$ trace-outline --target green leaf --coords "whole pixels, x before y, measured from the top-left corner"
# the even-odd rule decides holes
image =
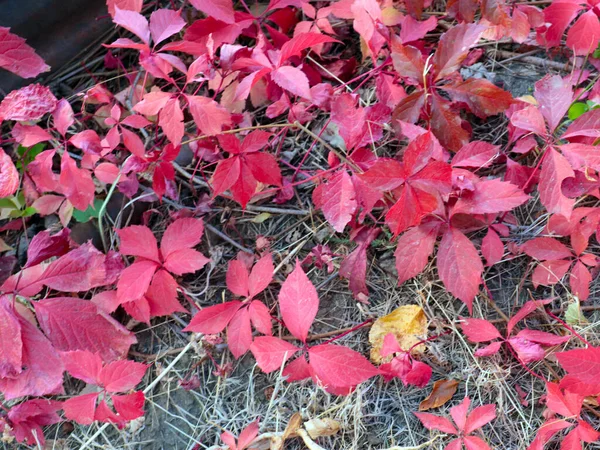
[[[573,325],[578,325],[582,323],[587,323],[586,319],[583,315],[581,311],[579,302],[577,299],[575,302],[570,304],[567,309],[565,315],[565,319],[568,324]]]
[[[40,143],[28,148],[20,145],[17,149],[17,153],[21,156],[21,159],[16,162],[17,169],[21,171],[23,168],[23,163],[26,168],[33,160],[34,160],[36,156],[42,152],[45,148],[45,143]]]
[[[576,119],[588,111],[589,111],[589,106],[585,103],[581,102],[577,102],[573,104],[572,104],[568,111],[568,117],[571,121]]]
[[[1,198],[0,201],[0,209],[17,209],[19,208],[18,203],[15,198],[11,196],[12,197]]]
[[[73,218],[78,222],[83,223],[87,222],[93,218],[98,218],[100,209],[103,203],[103,201],[99,199],[95,199],[93,205],[89,206],[85,211],[83,211],[76,209],[73,210]]]

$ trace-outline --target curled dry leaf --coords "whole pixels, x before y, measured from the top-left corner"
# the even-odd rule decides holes
[[[372,347],[370,355],[371,359],[374,363],[385,362],[380,353],[386,335],[390,333],[394,334],[402,350],[408,351],[411,347],[419,342],[427,333],[428,321],[422,308],[416,305],[403,305],[396,309],[391,313],[376,320],[371,328],[369,335],[369,341]],[[420,345],[412,349],[411,353],[420,353],[425,350],[423,345]]]
[[[435,382],[431,392],[419,405],[419,411],[426,411],[430,409],[437,408],[448,402],[454,395],[456,393],[459,382],[455,380],[442,379]]]
[[[304,427],[312,439],[315,439],[322,436],[330,436],[334,435],[338,433],[340,429],[340,424],[338,421],[328,418],[320,419],[316,418],[308,421],[304,423]]]

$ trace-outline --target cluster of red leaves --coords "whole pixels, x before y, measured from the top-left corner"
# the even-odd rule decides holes
[[[196,249],[204,232],[202,220],[189,217],[175,219],[164,232],[160,246],[149,227],[135,225],[118,230],[119,252],[100,253],[91,243],[78,246],[70,238],[68,229],[74,210],[85,211],[109,184],[131,199],[141,191],[150,200],[178,197],[174,162],[185,143],[191,147],[213,196],[232,199],[244,208],[251,202],[272,197],[277,204],[290,200],[298,183],[316,182],[312,200],[336,233],[347,229],[356,247],[338,266],[357,300],[368,303],[367,264],[369,248],[385,227],[396,241],[396,264],[400,284],[423,272],[433,255],[441,283],[471,311],[485,269],[506,258],[525,254],[537,261],[532,276],[533,287],[557,285],[568,274],[571,293],[584,301],[600,260],[586,249],[600,224],[600,208],[574,206],[582,196],[600,197],[599,109],[592,109],[568,124],[564,119],[574,100],[598,101],[600,86],[582,87],[592,76],[582,63],[600,66],[594,52],[600,39],[599,8],[592,2],[557,0],[545,9],[500,1],[448,1],[446,15],[457,20],[435,43],[425,37],[439,26],[436,16],[423,17],[431,2],[412,0],[401,5],[375,0],[342,0],[317,6],[304,0],[272,0],[263,13],[236,11],[231,0],[190,0],[190,5],[207,16],[188,25],[181,10],[155,9],[147,19],[142,13],[143,0],[107,0],[108,10],[115,24],[135,36],[105,45],[118,66],[122,50],[137,51],[143,78],[128,76],[131,87],[113,94],[100,84],[84,92],[80,112],[38,83],[9,93],[0,104],[0,122],[12,121],[12,140],[26,149],[40,143],[47,147],[29,163],[0,149],[0,199],[21,192],[26,204],[43,216],[57,213],[64,228],[59,233],[41,232],[30,241],[25,265],[0,285],[0,333],[7,338],[0,347],[0,390],[6,400],[63,393],[64,371],[97,390],[60,402],[34,398],[15,405],[2,419],[20,442],[44,441],[40,427],[58,422],[61,408],[66,418],[87,424],[97,420],[121,425],[143,414],[144,394],[134,390],[147,367],[124,359],[136,338],[110,315],[120,307],[137,321],[148,323],[154,317],[187,312],[178,299],[179,277],[200,270],[210,261]],[[311,380],[333,394],[348,394],[360,383],[378,374],[420,387],[430,382],[431,368],[401,349],[392,334],[386,337],[381,355],[393,357],[377,369],[358,352],[330,341],[309,346],[309,332],[319,309],[319,296],[299,262],[283,283],[275,306],[257,299],[274,278],[273,255],[265,251],[257,261],[242,252],[228,264],[227,287],[238,299],[200,309],[185,330],[211,335],[226,331],[228,347],[237,360],[250,350],[263,372],[281,371],[288,381]],[[534,95],[517,99],[488,80],[464,77],[461,68],[481,58],[480,39],[558,46],[564,33],[579,70],[568,77],[547,76],[535,84]],[[551,413],[530,448],[539,450],[559,431],[575,426],[562,442],[567,449],[599,438],[580,415],[584,396],[598,394],[599,348],[591,346],[555,354],[567,375],[558,384],[548,383],[547,406]],[[471,343],[489,343],[475,354],[488,357],[505,346],[524,365],[544,358],[548,348],[564,344],[571,338],[525,328],[513,334],[516,324],[550,301],[530,301],[509,320],[504,336],[486,319],[465,319],[461,326]],[[287,135],[319,115],[328,116],[326,128],[339,136],[327,159],[330,168],[295,179],[319,137],[295,167],[280,151]],[[424,413],[418,415],[425,426],[458,436],[447,448],[487,449],[487,444],[471,433],[495,418],[494,405],[479,406],[468,415],[469,398],[450,410],[453,421]],[[23,40],[0,26],[0,66],[24,77],[35,77],[49,68]],[[550,215],[542,236],[516,246],[510,230],[519,223],[510,211],[537,198]],[[508,117],[508,145],[502,146],[471,140],[470,121],[503,113]],[[352,30],[360,36],[363,56],[380,64],[356,77],[354,51],[342,45],[353,37]],[[326,246],[315,248],[303,263],[332,270],[336,258]],[[245,449],[259,431],[255,422],[236,438],[225,432],[221,438],[232,449]],[[267,119],[287,117],[287,124],[270,127],[256,122],[255,111],[263,109]],[[397,153],[379,158],[374,149],[387,144],[393,129]],[[358,89],[373,86],[376,101],[366,106]],[[291,334],[284,339],[273,336],[273,319]]]

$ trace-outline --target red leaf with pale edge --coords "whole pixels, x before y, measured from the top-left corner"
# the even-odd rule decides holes
[[[186,95],[186,98],[189,104],[189,110],[197,126],[204,135],[212,136],[220,133],[223,128],[232,124],[231,114],[222,106],[215,101],[206,97]]]
[[[473,353],[477,357],[485,357],[493,355],[497,353],[500,349],[503,343],[502,341],[496,341],[484,347],[478,349]]]
[[[526,364],[533,362],[538,361],[543,359],[545,355],[545,351],[539,344],[535,343],[523,338],[515,336],[517,337],[512,337],[507,340],[508,344],[512,347],[521,361]]]
[[[510,335],[515,325],[522,320],[527,316],[533,312],[539,309],[543,309],[544,305],[546,305],[552,302],[551,298],[546,300],[538,300],[530,301],[526,302],[518,312],[511,318],[507,324],[507,335]]]
[[[197,9],[203,12],[210,17],[229,24],[234,24],[235,22],[233,4],[232,0],[190,0],[190,3]]]
[[[22,361],[23,371],[17,376],[13,378],[0,378],[0,392],[4,394],[5,401],[24,396],[39,396],[60,393],[64,392],[62,387],[64,366],[56,351],[50,342],[39,329],[21,316],[17,315],[21,329],[22,351]]]
[[[232,318],[227,327],[227,340],[228,346],[232,354],[237,359],[246,353],[252,343],[252,334],[250,316],[247,308],[240,308]]]
[[[585,383],[593,384],[597,382],[600,371],[600,347],[593,347],[591,346],[585,349],[577,349],[564,352],[555,353],[558,361],[564,370],[581,381]]]
[[[327,387],[342,388],[355,386],[378,374],[378,370],[361,354],[344,346],[328,344],[322,344],[309,349],[310,366],[320,383]]]
[[[182,275],[188,273],[193,273],[199,270],[207,264],[210,260],[201,253],[193,249],[182,249],[171,254],[168,260],[164,264],[164,268],[177,275]]]
[[[147,291],[154,275],[159,266],[154,261],[142,260],[134,263],[122,271],[117,286],[117,297],[120,304],[127,302],[136,300],[143,296]]]
[[[463,439],[463,443],[467,450],[491,450],[488,444],[480,438],[475,436],[465,436]]]
[[[515,336],[534,342],[544,345],[552,346],[555,345],[559,345],[566,342],[570,340],[571,336],[560,336],[545,332],[536,330],[523,329]]]
[[[165,134],[171,143],[176,146],[180,144],[184,134],[184,125],[183,121],[184,117],[178,99],[174,97],[169,99],[165,105],[161,110],[159,116],[159,124]]]
[[[142,257],[159,263],[159,256],[157,242],[152,232],[148,227],[139,225],[135,225],[117,230],[117,233],[120,239],[119,250],[121,254]]]
[[[34,304],[36,315],[41,328],[56,348],[61,351],[82,350],[88,350],[99,353],[104,361],[111,361],[126,356],[130,346],[137,342],[135,336],[110,316],[98,310],[97,306],[92,302],[75,298],[59,297],[39,301]]]
[[[290,363],[286,365],[282,373],[282,376],[286,377],[286,381],[291,382],[297,381],[301,381],[311,377],[311,370],[309,364],[304,355],[302,355]]]
[[[300,56],[303,50],[325,43],[334,42],[340,42],[321,33],[307,32],[309,33],[301,33],[296,35],[291,39],[282,45],[281,50],[280,63],[283,63],[293,56]]]
[[[65,370],[72,376],[88,384],[99,385],[99,375],[102,368],[102,359],[97,353],[93,353],[86,350],[76,350],[78,351],[61,352],[61,358],[65,366]]]
[[[150,40],[150,32],[148,22],[145,17],[138,12],[129,10],[123,10],[116,6],[115,7],[115,13],[113,17],[113,22],[118,25],[126,29],[140,38],[144,43],[149,44]]]
[[[304,272],[299,262],[297,260],[294,271],[290,274],[282,285],[278,298],[281,316],[286,326],[295,337],[305,342],[310,328],[313,322],[319,307],[319,298],[315,288]]]
[[[425,67],[422,52],[414,47],[407,45],[402,45],[396,40],[392,40],[392,59],[395,70],[404,76],[409,77],[416,81],[420,82],[422,80]]]
[[[101,371],[99,375],[99,385],[105,388],[107,392],[125,392],[135,388],[141,381],[145,373],[148,366],[144,364],[127,360],[120,360],[107,364]]]
[[[236,439],[234,435],[227,431],[224,431],[220,436],[221,440],[229,447],[229,450],[238,450],[237,447]]]
[[[153,116],[158,115],[160,111],[164,108],[167,103],[171,98],[172,94],[167,92],[159,91],[152,91],[145,94],[142,101],[141,101],[134,106],[134,110],[138,112],[147,116]]]
[[[511,94],[488,81],[483,79],[469,78],[468,80],[454,84],[441,87],[448,92],[454,101],[466,103],[471,112],[480,118],[484,118],[504,112],[513,103],[513,98]]]
[[[521,249],[528,255],[539,260],[557,260],[571,257],[572,255],[571,251],[562,243],[555,238],[547,237],[542,237],[538,238],[535,238],[527,242],[521,246]]]
[[[145,401],[145,397],[144,393],[140,391],[137,391],[133,393],[125,395],[112,395],[111,398],[116,411],[121,417],[127,421],[133,420],[143,416],[144,414],[143,406]]]
[[[600,37],[600,22],[594,10],[589,10],[580,16],[570,29],[567,36],[566,45],[574,51],[575,55],[582,56],[593,52],[597,48]]]
[[[90,173],[88,170],[78,168],[74,160],[69,156],[68,152],[64,152],[61,161],[61,171],[59,181],[62,193],[66,196],[76,209],[84,211],[93,203],[95,192],[95,186]]]
[[[58,291],[69,292],[78,292],[90,290],[91,288],[111,283],[107,279],[106,264],[106,256],[100,252],[89,242],[62,256],[58,259],[52,262],[46,269],[38,281],[50,288]]]
[[[470,214],[491,214],[505,211],[509,211],[519,206],[528,201],[529,196],[523,192],[520,188],[511,183],[502,181],[496,178],[481,181],[475,184],[473,192],[464,193],[453,208],[453,214],[461,213]]]
[[[23,296],[30,297],[37,295],[43,288],[43,283],[39,281],[43,274],[44,270],[44,265],[36,265],[25,269],[9,277],[0,288],[0,291],[8,293],[13,292]]]
[[[271,317],[269,309],[260,301],[256,300],[250,303],[249,310],[250,317],[252,324],[256,330],[266,335],[270,335],[272,331]]]
[[[309,81],[305,73],[301,69],[290,66],[282,66],[273,71],[271,74],[273,81],[282,88],[295,95],[303,98],[309,100],[311,99]]]
[[[488,404],[476,408],[471,411],[467,418],[464,428],[464,433],[469,434],[478,429],[482,427],[497,417],[495,412],[496,406],[492,404]]]
[[[394,254],[399,278],[399,285],[422,272],[426,265],[433,251],[436,240],[439,225],[424,224],[409,230],[398,239],[397,248]]]
[[[0,341],[2,344],[0,347],[0,377],[13,377],[18,375],[22,370],[22,360],[23,344],[21,338],[21,326],[12,305],[12,298],[8,295],[2,295],[0,298]]]
[[[188,331],[206,334],[215,334],[219,333],[225,329],[235,314],[242,307],[242,302],[236,300],[208,307],[201,310],[194,316],[187,327],[182,331]]]
[[[168,260],[171,254],[179,250],[193,247],[199,244],[203,236],[204,228],[202,219],[186,218],[182,218],[176,220],[168,226],[161,240],[161,253],[165,261]]]
[[[481,246],[481,251],[486,261],[486,266],[491,266],[495,264],[501,260],[504,254],[504,244],[500,239],[497,233],[490,227],[485,237],[483,238]]]
[[[248,296],[251,298],[258,294],[268,287],[273,277],[273,272],[274,270],[271,253],[267,253],[259,259],[259,261],[254,265],[248,278]]]
[[[344,169],[337,172],[324,183],[322,183],[313,191],[313,201],[316,207],[322,210],[326,219],[337,232],[342,232],[351,219],[357,207],[356,195],[351,177]]]
[[[541,170],[538,189],[540,196],[540,200],[549,213],[554,213],[563,215],[568,219],[575,203],[575,199],[571,199],[565,196],[562,191],[562,184],[565,179],[574,177],[574,172],[565,157],[563,156],[553,148],[548,148],[545,155],[543,165]]]
[[[57,100],[50,90],[46,87],[38,84],[31,84],[18,90],[13,91],[6,95],[0,104],[0,121],[5,120],[26,121],[37,120],[41,118],[46,114],[52,112],[55,108],[57,104]],[[0,26],[0,34],[2,28]]]
[[[292,344],[275,337],[267,336],[260,336],[255,338],[250,348],[253,355],[262,371],[268,373],[279,370],[285,362],[295,354],[299,349]]]
[[[16,192],[19,186],[19,174],[10,156],[5,153],[1,148],[0,151],[0,198],[11,196]]]
[[[39,442],[43,449],[45,445],[45,442],[42,427],[57,423],[62,420],[56,412],[62,408],[62,403],[57,401],[40,399],[26,401],[10,408],[10,410],[7,415],[15,438],[18,442],[22,442],[26,441],[31,444]]]
[[[478,42],[485,29],[483,25],[467,24],[460,24],[451,28],[450,30],[443,34],[439,41],[438,46],[433,59],[433,63],[436,74],[435,81],[445,78],[457,70],[466,57],[470,48]]]
[[[154,45],[158,44],[173,35],[179,32],[187,24],[181,17],[178,11],[167,9],[160,9],[153,12],[150,17],[149,28]]]
[[[97,392],[93,393],[85,394],[70,398],[63,403],[63,408],[66,419],[75,421],[80,424],[85,425],[89,425],[93,423],[95,419],[96,402],[100,393]]]
[[[182,306],[177,299],[177,291],[178,285],[174,278],[165,270],[158,270],[154,276],[146,295],[146,299],[149,305],[150,315],[152,317],[169,315],[175,312],[187,312]]]
[[[256,437],[259,431],[259,426],[258,421],[254,421],[245,428],[240,434],[238,438],[238,450],[245,450]]]
[[[420,412],[418,413],[414,412],[415,416],[420,420],[424,427],[430,430],[438,430],[445,433],[456,435],[457,431],[453,424],[447,418],[438,416],[430,413],[426,413]]]
[[[576,296],[581,300],[587,300],[590,294],[590,290],[589,286],[592,281],[592,276],[589,271],[584,264],[579,261],[577,261],[571,270],[570,275],[569,281],[572,293]]]
[[[502,336],[494,325],[485,319],[478,319],[473,318],[469,319],[464,319],[460,326],[463,332],[471,342],[478,343],[491,341],[492,340],[498,338],[502,339]]]
[[[546,120],[551,131],[555,130],[567,112],[573,100],[573,94],[571,84],[558,75],[553,76],[547,76],[536,82],[534,95],[539,104],[539,110]]]
[[[137,12],[141,12],[143,4],[143,0],[108,0],[106,1],[109,13],[113,17],[115,13],[115,7],[118,7],[123,10],[129,10]]]
[[[500,147],[483,141],[472,141],[461,148],[454,156],[451,163],[453,167],[484,168],[489,166],[499,154]]]
[[[229,261],[226,276],[226,283],[227,287],[231,292],[240,297],[248,297],[249,293],[249,289],[248,285],[249,275],[246,265],[240,259],[236,259]]]
[[[437,267],[440,278],[449,292],[463,301],[471,313],[473,299],[478,292],[481,281],[481,275],[483,271],[483,266],[478,253],[471,241],[458,229],[450,227],[444,234],[438,250],[437,259]]]
[[[0,67],[9,71],[23,78],[32,78],[36,77],[41,73],[49,71],[50,68],[39,55],[37,55],[34,49],[28,45],[24,39],[10,32],[10,28],[0,27]]]

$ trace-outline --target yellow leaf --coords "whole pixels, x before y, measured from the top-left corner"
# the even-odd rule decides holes
[[[381,349],[385,336],[391,332],[395,335],[401,348],[406,351],[425,337],[427,333],[428,322],[424,312],[420,306],[414,305],[405,305],[398,308],[389,314],[376,320],[371,328],[369,335],[369,341],[372,347],[370,356],[372,361],[376,363],[380,363],[384,361],[380,354]],[[425,349],[425,345],[419,345],[413,349],[411,353],[422,353]]]

